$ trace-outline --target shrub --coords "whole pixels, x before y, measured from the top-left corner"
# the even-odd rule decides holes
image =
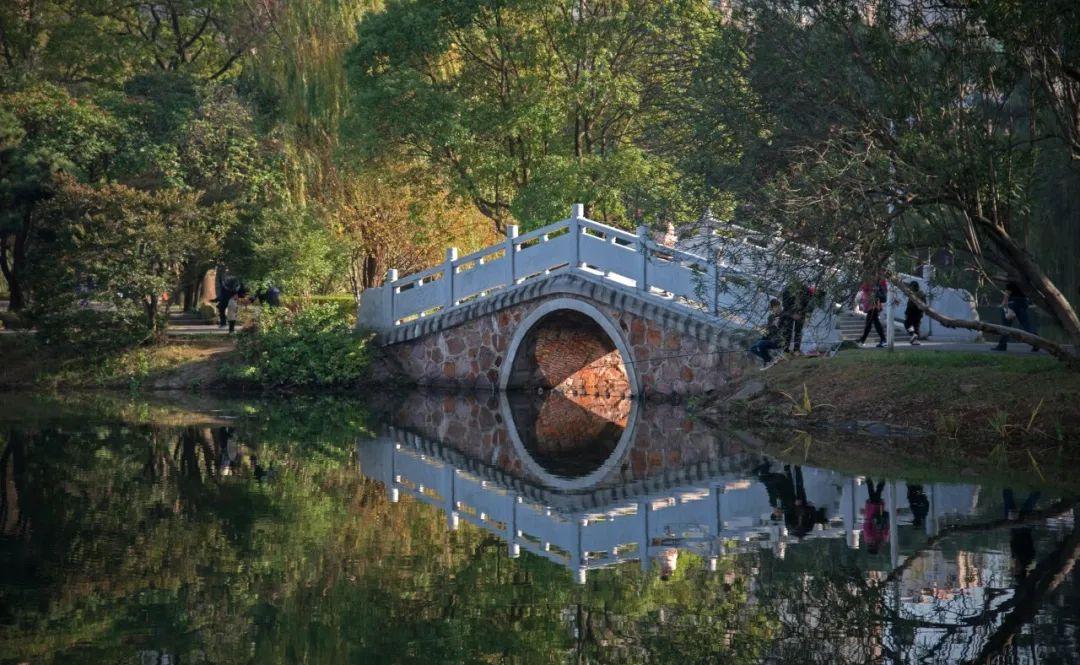
[[[246,366],[232,369],[227,374],[237,380],[276,386],[339,386],[358,383],[365,378],[370,359],[367,341],[355,333],[339,307],[325,302],[297,308],[262,308],[256,327],[239,336],[237,348]]]
[[[150,340],[152,336],[147,326],[145,317],[141,312],[125,310],[63,309],[55,312],[43,312],[38,318],[38,331],[37,340],[41,343],[56,347],[74,355],[130,348]]]
[[[335,306],[343,320],[350,324],[355,324],[357,309],[357,302],[354,296],[346,294],[340,295],[293,296],[285,296],[282,302],[289,310],[299,310],[314,304],[325,304]]]
[[[204,304],[199,306],[196,313],[199,319],[208,322],[213,322],[219,319],[217,309],[212,305],[208,304]]]

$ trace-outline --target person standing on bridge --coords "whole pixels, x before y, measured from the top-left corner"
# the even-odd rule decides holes
[[[875,282],[868,281],[863,283],[861,290],[861,305],[866,317],[863,333],[859,341],[860,345],[866,344],[872,325],[879,336],[878,349],[886,346],[886,335],[879,318],[881,312],[887,300],[887,284],[885,280],[880,278]]]

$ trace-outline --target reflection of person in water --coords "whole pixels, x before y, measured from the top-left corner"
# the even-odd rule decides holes
[[[773,510],[771,515],[777,520],[783,518],[786,526],[797,538],[804,538],[812,529],[816,523],[826,523],[825,510],[816,508],[807,498],[804,485],[802,467],[797,465],[793,468],[789,465],[785,465],[783,474],[771,471],[771,464],[766,460],[754,471],[758,478],[765,486]]]
[[[882,493],[884,486],[884,479],[875,486],[872,479],[868,477],[866,483],[868,494],[868,498],[864,505],[863,514],[862,536],[870,554],[877,554],[882,544],[888,542],[889,536],[889,515],[882,497]]]
[[[215,427],[212,431],[213,439],[220,453],[219,462],[219,474],[222,476],[228,476],[232,474],[233,468],[231,468],[239,462],[239,453],[236,449],[235,443],[232,440],[233,431],[231,427]]]
[[[921,484],[907,484],[907,494],[908,506],[912,513],[913,521],[912,519],[913,526],[919,527],[924,525],[929,511],[929,500]]]
[[[1035,557],[1035,547],[1032,527],[1020,526],[1010,529],[1010,550],[1012,558],[1014,576],[1020,581],[1025,578]],[[1011,488],[1005,488],[1003,492],[1003,499],[1005,519],[1010,521],[1024,518],[1033,511],[1040,497],[1040,491],[1031,492],[1017,511],[1014,493]]]

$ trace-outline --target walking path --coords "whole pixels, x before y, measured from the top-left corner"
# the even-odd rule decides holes
[[[201,335],[228,336],[228,327],[219,327],[215,324],[191,323],[170,323],[167,334],[171,337],[183,337]]]
[[[894,346],[895,350],[907,353],[914,352],[973,352],[1000,353],[989,350],[994,346],[994,342],[937,342],[925,340],[920,342],[920,346],[912,346],[906,339],[902,340],[898,338]],[[1009,344],[1006,354],[1012,355],[1035,356],[1041,355],[1031,352],[1031,347],[1024,343],[1013,342]],[[887,352],[886,348],[877,348],[874,341],[855,349],[856,351],[869,352]],[[1051,357],[1044,353],[1040,353],[1046,357]]]

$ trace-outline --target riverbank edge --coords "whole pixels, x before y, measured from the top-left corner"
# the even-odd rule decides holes
[[[1080,480],[1073,471],[1080,456],[1080,449],[1037,448],[1031,458],[1020,441],[991,456],[967,443],[936,437],[874,437],[832,429],[742,424],[734,421],[707,422],[743,453],[760,454],[787,464],[834,469],[855,476],[868,474],[919,482],[981,482],[998,486],[1037,487],[1080,496]],[[307,392],[293,393],[268,392],[166,391],[73,390],[62,392],[15,392],[2,395],[6,407],[0,414],[0,425],[22,423],[37,426],[49,422],[79,423],[89,417],[98,421],[125,423],[134,426],[194,427],[255,425],[287,412],[292,427],[318,432],[331,425],[325,422],[305,427],[305,419],[323,419],[319,408],[344,402],[353,405],[332,409],[336,414],[347,414],[358,436],[371,436],[379,430],[377,423],[391,419],[405,393],[383,389],[368,391]],[[461,395],[460,391],[419,389],[438,403]],[[680,427],[683,419],[696,417],[688,412],[672,424]]]
[[[986,353],[876,353],[854,352],[831,358],[796,358],[745,378],[723,394],[704,396],[695,404],[699,417],[712,422],[734,422],[810,431],[847,433],[880,438],[925,437],[955,443],[957,447],[988,452],[1018,446],[1033,450],[1053,448],[1080,450],[1080,375],[1045,357],[1009,357]]]
[[[684,398],[693,413],[710,421],[892,438],[931,436],[947,440],[984,440],[992,448],[997,442],[1023,439],[1036,446],[1080,445],[1080,375],[1045,357],[1009,357],[986,353],[909,352],[892,354],[855,351],[828,358],[798,358],[780,363],[764,372],[753,372],[721,393],[691,396]],[[228,394],[362,393],[374,390],[406,390],[412,387],[383,356],[374,357],[368,380],[341,385],[321,386],[283,386],[240,380],[228,369],[241,363],[231,339],[194,337],[98,358],[74,358],[58,354],[21,354],[9,343],[0,346],[0,392],[45,392],[75,390],[121,390],[127,392],[177,391]]]

